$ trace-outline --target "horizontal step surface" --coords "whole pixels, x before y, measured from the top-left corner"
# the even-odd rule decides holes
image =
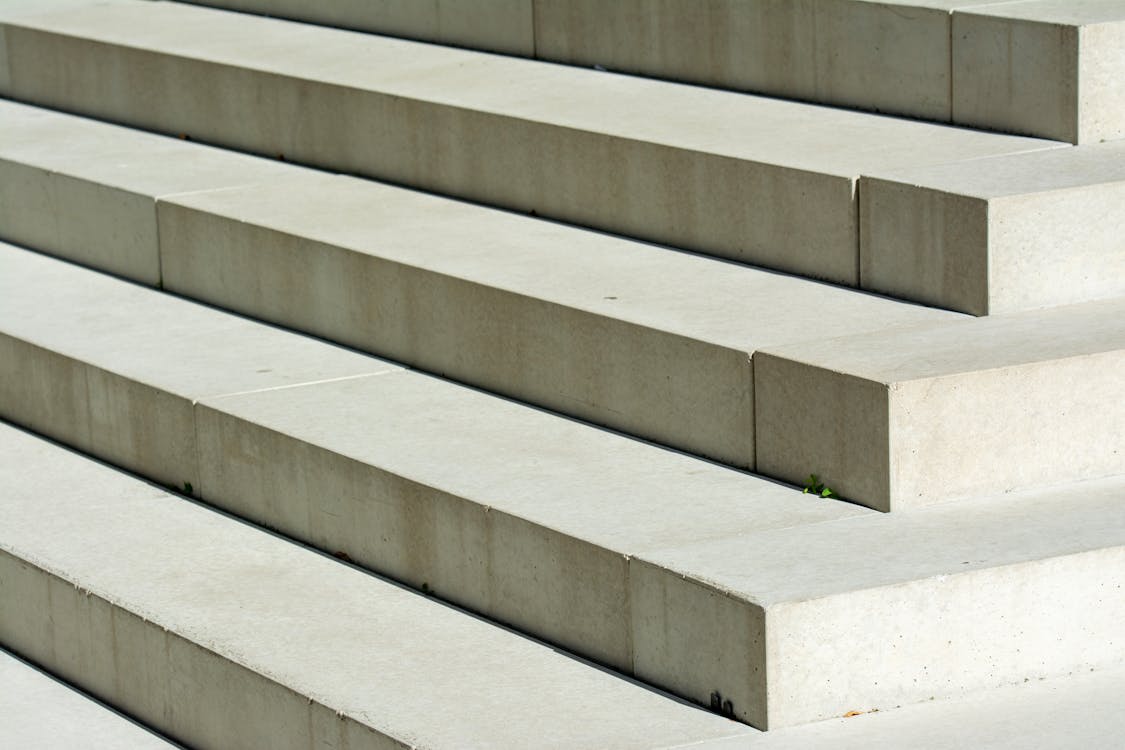
[[[955,322],[946,325],[846,337],[808,347],[793,347],[759,352],[755,364],[758,465],[760,472],[798,482],[814,470],[843,496],[885,510],[1059,482],[1125,473],[1120,426],[1125,423],[1125,388],[1120,373],[1125,361],[1125,298]]]
[[[88,750],[174,750],[176,746],[85,695],[0,649],[0,745],[11,748],[35,748],[39,750],[65,750],[79,747]],[[5,598],[5,608],[26,604]]]
[[[633,441],[408,370],[203,399],[194,406],[194,437],[200,472],[196,490],[207,501],[575,650],[703,704],[711,704],[759,727],[774,728],[843,714],[860,706],[890,707],[1108,663],[1125,657],[1117,633],[1121,599],[1111,594],[1124,576],[1121,479],[886,516],[846,503],[821,500],[777,484]],[[184,397],[165,391],[163,400],[121,399],[119,413],[157,412]],[[154,298],[150,319],[130,328],[135,337],[159,325],[159,293],[137,290]],[[129,381],[113,349],[103,348],[99,367]],[[1080,629],[1067,628],[1057,619],[1078,609],[1089,612]]]
[[[191,746],[223,748],[550,747],[657,748],[746,733],[752,730],[631,683],[558,651],[219,514],[7,426],[0,426],[0,478],[6,490],[0,507],[0,591],[5,602],[19,602],[0,609],[0,640],[69,680]]]
[[[858,220],[854,181],[866,172],[1057,147],[1059,143],[979,132],[578,69],[177,4],[120,0],[112,3],[12,19],[3,24],[9,60],[8,81],[0,90],[12,97],[337,170],[349,172],[850,285],[858,284]]]
[[[243,169],[245,157],[227,152],[11,103],[0,104],[0,170],[12,175],[13,198],[0,234],[148,282],[150,268],[159,268],[165,288],[251,315],[310,332],[565,413],[749,469],[754,465],[752,358],[755,349],[918,323],[958,319],[956,315],[808,281],[352,178],[338,177],[264,161],[262,170]],[[275,177],[252,188],[182,193],[183,183],[162,170],[163,154],[175,147],[168,164],[214,165],[215,182]],[[128,269],[109,261],[118,245],[135,248]],[[140,227],[134,243],[119,239],[132,220]]]
[[[1115,142],[972,161],[868,176],[861,179],[861,287],[981,316],[1125,295],[1125,142]]]
[[[432,41],[444,41],[557,61],[779,96],[1036,135],[1076,143],[1118,138],[1125,134],[1125,96],[1119,84],[1125,70],[1120,54],[1125,9],[1118,0],[1083,2],[1056,0],[723,0],[702,6],[693,0],[491,0],[474,15],[453,13],[451,1],[433,4],[328,0],[313,4],[292,0],[201,0],[203,4]],[[487,36],[478,29],[486,19],[491,24]]]

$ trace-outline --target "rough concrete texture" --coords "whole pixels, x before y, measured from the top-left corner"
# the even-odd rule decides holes
[[[5,601],[20,601],[23,606],[0,609],[0,639],[68,679],[189,745],[236,748],[305,748],[322,744],[355,748],[498,746],[651,748],[749,733],[749,729],[624,680],[563,653],[188,502],[9,427],[2,427],[2,484],[7,488],[0,511],[0,584]]]
[[[818,501],[791,488],[628,439],[416,373],[405,373],[202,401],[197,415],[203,498],[230,511],[331,551],[342,551],[358,562],[417,587],[426,585],[440,595],[623,670],[632,669],[628,559],[645,549],[869,514],[856,506]]]
[[[423,3],[413,0],[333,0],[310,3],[305,0],[188,0],[197,4],[256,13],[444,44],[448,44],[529,57],[535,53],[532,0],[474,0],[470,3],[459,0],[435,0]]]
[[[172,297],[0,243],[0,397],[0,416],[176,487],[198,484],[193,403],[200,397],[393,371],[397,366]]]
[[[978,315],[1009,312],[1125,295],[1125,190],[1125,141],[978,160],[862,177],[861,182],[861,287],[868,289]]]
[[[866,516],[644,552],[629,567],[637,677],[658,683],[674,682],[682,694],[702,697],[715,690],[732,703],[736,714],[769,729],[857,712],[888,708],[1121,663],[1125,652],[1120,626],[1125,611],[1125,515],[1120,512],[1125,485],[1120,478],[994,497],[971,507],[949,503],[913,513]]]
[[[171,290],[338,341],[523,400],[740,467],[754,468],[752,355],[759,347],[826,338],[850,332],[956,319],[952,315],[756,269],[739,266],[349,178],[300,178],[246,189],[188,195],[161,202],[158,210],[165,284]]]
[[[0,239],[20,243],[153,285],[161,283],[156,220],[155,197],[239,185],[293,175],[299,168],[192,144],[0,100]]]
[[[1125,473],[1119,426],[1125,422],[1125,402],[1120,371],[1125,359],[1125,298],[844,338],[811,346],[761,351],[755,357],[757,463],[760,473],[800,482],[813,471],[844,497],[881,510],[899,509],[957,497],[969,497],[1050,483]]]
[[[33,748],[37,750],[71,750],[78,747],[87,750],[173,750],[176,746],[128,719],[0,649],[0,745],[9,748]],[[6,606],[17,606],[13,601],[6,601]]]
[[[146,127],[368,176],[852,285],[858,284],[858,232],[854,182],[863,172],[1056,147],[1056,143],[998,135],[551,65],[169,3],[123,2],[8,22],[5,27],[11,70],[9,95]]]
[[[1120,709],[1120,696],[1125,693],[1125,669],[1119,666],[1047,680],[1031,680],[1024,684],[977,693],[961,699],[930,702],[779,730],[744,738],[730,738],[682,746],[674,750],[858,750],[916,748],[931,750],[1024,750],[1031,747],[1041,750],[1073,750],[1077,748],[1116,748],[1125,729]]]
[[[1037,135],[1075,143],[1091,143],[1125,137],[1125,6],[1118,0],[1031,0],[968,9],[953,13],[953,120],[969,125]]]

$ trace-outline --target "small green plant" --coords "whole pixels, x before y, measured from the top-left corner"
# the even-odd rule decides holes
[[[838,496],[832,489],[821,482],[816,474],[810,474],[804,485],[803,494],[815,494],[822,498],[828,499],[831,498],[838,498]]]
[[[185,494],[189,495],[193,495],[193,485],[189,482],[185,481],[183,484],[183,489]]]

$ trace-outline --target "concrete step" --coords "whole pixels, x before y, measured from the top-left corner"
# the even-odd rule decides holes
[[[853,286],[859,277],[857,179],[864,173],[1059,147],[1055,142],[986,133],[528,61],[172,3],[120,0],[2,22],[9,60],[0,91],[11,97],[332,169],[349,172]]]
[[[1125,295],[1125,140],[1115,142],[870,175],[861,179],[861,287],[981,316]]]
[[[9,748],[34,748],[38,750],[71,750],[76,747],[88,750],[121,750],[125,748],[140,750],[173,750],[178,747],[141,726],[3,650],[0,650],[0,745]],[[23,604],[6,598],[4,607],[9,608]]]
[[[748,728],[620,678],[554,649],[179,498],[151,485],[5,425],[0,425],[0,484],[6,487],[0,509],[0,590],[10,606],[0,607],[0,642],[189,746],[202,748],[573,747],[656,748],[751,733]]]
[[[10,103],[0,103],[0,176],[9,177],[0,205],[0,235],[145,281],[158,268],[165,288],[260,318],[309,332],[634,435],[746,468],[754,468],[752,356],[758,348],[961,317],[834,287],[352,178],[340,177],[262,161],[246,167],[244,157],[213,149]],[[256,182],[246,189],[204,190],[204,186]],[[194,164],[191,172],[180,177],[180,164]]]
[[[1120,696],[1125,693],[1125,667],[1118,667],[994,690],[957,700],[929,702],[892,711],[878,711],[765,733],[751,738],[732,738],[687,745],[681,750],[869,750],[873,748],[915,748],[929,750],[1027,750],[1073,750],[1077,748],[1116,748],[1125,727],[1120,710]]]
[[[1125,387],[1120,374],[1125,362],[1125,297],[1105,301],[843,338],[818,344],[761,351],[755,357],[756,439],[759,472],[797,482],[814,470],[842,495],[882,510],[906,508],[952,498],[1000,492],[1046,484],[1125,473],[1121,428],[1125,421]]]
[[[198,0],[202,4],[438,42],[458,44],[557,61],[799,99],[1035,135],[1076,143],[1125,137],[1125,61],[1117,52],[1125,41],[1125,7],[1117,0],[909,0],[723,1],[701,6],[693,0],[490,0],[474,3],[475,14],[460,12],[453,1],[433,3],[273,0]]]
[[[93,429],[95,454],[105,434],[127,445],[181,441],[197,463],[192,488],[203,500],[503,621],[761,728],[777,728],[876,707],[886,708],[1122,661],[1125,649],[1118,635],[1125,602],[1111,593],[1125,581],[1125,518],[1117,512],[1125,487],[1121,478],[936,506],[916,513],[884,515],[846,503],[823,501],[794,489],[621,437],[418,373],[373,368],[371,375],[244,392],[242,369],[273,370],[277,378],[316,353],[294,357],[276,343],[234,363],[215,336],[186,340],[161,334],[169,317],[226,316],[86,271],[25,253],[22,258],[63,270],[26,274],[5,263],[8,353],[0,361],[21,366],[43,350],[63,363],[0,378],[13,389],[0,402],[4,410],[36,403],[35,389],[70,393],[82,367],[90,405],[103,402],[113,429]],[[63,271],[81,278],[92,302],[55,317],[33,301],[70,296]],[[180,384],[135,362],[182,362]],[[155,431],[161,413],[191,410],[193,423]],[[144,319],[114,294],[113,285],[146,300]],[[188,377],[236,383],[203,396]],[[68,419],[40,419],[68,443]],[[129,466],[130,454],[119,451],[108,458]],[[1073,627],[1072,612],[1084,612],[1081,627]]]

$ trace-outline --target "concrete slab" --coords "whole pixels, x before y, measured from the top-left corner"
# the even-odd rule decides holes
[[[1030,0],[953,12],[953,120],[975,126],[1037,135],[1075,143],[1093,143],[1125,137],[1125,5],[1119,0]]]
[[[249,12],[388,35],[530,57],[535,51],[532,0],[475,0],[472,4],[457,0],[437,0],[425,3],[408,0],[334,0],[328,2],[308,3],[303,0],[189,0],[196,4]]]
[[[400,369],[394,365],[159,293],[7,245],[0,244],[0,391],[0,416],[178,488],[199,483],[192,404],[204,396],[287,386],[293,384],[387,372]]]
[[[119,750],[124,747],[139,750],[173,750],[176,746],[143,727],[0,649],[0,741],[5,747],[47,750],[67,750],[78,747],[94,750]]]
[[[864,176],[861,180],[861,287],[981,316],[1125,295],[1125,215],[1118,209],[1125,204],[1125,141]]]
[[[863,172],[1056,147],[1055,143],[990,134],[475,53],[175,4],[138,2],[21,19],[6,25],[12,79],[8,95],[150,128],[381,179],[851,285],[858,284],[858,233],[854,183]]]
[[[747,734],[754,731],[627,681],[553,649],[188,502],[4,425],[0,480],[6,489],[0,509],[0,578],[4,599],[20,606],[0,608],[0,638],[15,649],[190,746],[303,748],[324,744],[354,748],[499,746],[651,748]]]
[[[925,748],[929,750],[959,750],[970,747],[982,750],[1023,750],[1031,746],[1043,750],[1072,750],[1077,747],[1108,748],[1117,745],[1122,733],[1122,718],[1118,708],[1125,686],[1125,668],[1112,668],[986,691],[962,699],[931,702],[783,729],[745,738],[731,738],[683,746],[675,750],[864,750],[875,748]]]
[[[169,290],[315,334],[554,410],[744,468],[754,467],[752,355],[758,347],[826,338],[857,331],[955,319],[951,314],[762,271],[350,178],[301,176],[283,182],[161,200],[158,211],[165,284]]]
[[[201,401],[197,413],[202,496],[209,502],[330,551],[341,551],[359,563],[627,672],[633,667],[627,587],[629,558],[646,548],[870,514],[857,506],[820,501],[788,487],[631,440],[410,371],[396,374]]]
[[[1125,400],[1119,372],[1125,357],[1125,299],[1111,300],[840,339],[811,346],[759,351],[755,359],[758,471],[797,482],[814,472],[843,496],[881,510],[901,509],[956,497],[969,497],[1052,483],[1125,473],[1125,455],[1121,451],[1120,425],[1125,423]]]
[[[162,196],[277,179],[300,170],[296,167],[285,166],[266,160],[197,145],[6,101],[0,101],[0,238],[20,243],[152,285],[160,285],[160,267],[154,199]]]
[[[631,562],[630,579],[637,675],[644,680],[675,684],[678,692],[695,697],[715,690],[758,726],[770,728],[964,695],[1000,686],[1121,664],[1125,649],[1119,625],[1125,615],[1125,515],[1120,512],[1125,483],[1121,476],[1055,488],[996,496],[973,505],[951,503],[909,513],[859,517],[642,553]]]

